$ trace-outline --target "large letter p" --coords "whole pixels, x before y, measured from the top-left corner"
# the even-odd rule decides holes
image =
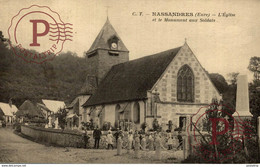
[[[39,46],[41,45],[37,43],[37,37],[40,36],[45,36],[49,31],[49,23],[47,21],[43,20],[31,20],[29,21],[33,23],[33,43],[30,44],[30,46]],[[41,33],[37,33],[37,23],[43,23],[45,26],[45,31]]]
[[[228,130],[228,128],[229,124],[227,120],[223,118],[210,118],[210,120],[212,123],[212,140],[209,144],[213,145],[214,144],[218,145],[219,143],[217,141],[217,135],[221,135],[227,132]],[[217,130],[217,122],[221,122],[219,121],[224,122],[225,126],[225,129],[219,132]]]

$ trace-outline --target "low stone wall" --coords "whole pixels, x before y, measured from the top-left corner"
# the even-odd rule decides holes
[[[21,125],[21,133],[34,139],[34,141],[39,142],[47,143],[47,144],[66,147],[72,147],[83,148],[84,144],[83,133],[70,130],[53,129],[49,128],[38,127],[36,126]],[[106,139],[106,136],[107,132],[103,130],[99,146],[103,149],[107,147]],[[94,133],[92,131],[88,131],[89,138],[88,148],[93,148],[94,146],[94,141],[92,133]],[[162,144],[167,148],[167,142],[166,138],[167,134],[163,134],[163,140]],[[127,139],[127,135],[124,135],[123,140],[123,146],[126,146]],[[113,139],[114,147],[116,146],[116,142],[114,137]],[[148,143],[148,136],[146,136],[146,140]],[[182,133],[183,137],[185,136]]]
[[[30,126],[22,125],[21,128],[21,133],[34,139],[35,141],[42,142],[59,146],[70,147],[82,147],[84,146],[84,142],[82,133],[70,132],[64,131],[60,129],[48,129],[40,127]]]

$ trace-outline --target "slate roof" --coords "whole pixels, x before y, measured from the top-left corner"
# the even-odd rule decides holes
[[[92,75],[90,79],[90,75],[89,77],[86,77],[86,79],[78,95],[90,95],[94,94],[94,93],[96,90],[98,86],[97,85],[97,77],[93,76]]]
[[[106,22],[107,23],[105,23],[95,40],[88,51],[87,50],[87,54],[95,50],[100,49],[105,49],[110,50],[110,47],[107,42],[111,37],[115,36],[119,39],[118,44],[118,50],[121,51],[128,51],[128,50],[124,44],[115,30],[111,24],[108,18]]]
[[[181,47],[171,49],[163,52],[148,56],[138,59],[123,63],[113,66],[106,76],[101,82],[95,94],[91,96],[89,100],[83,105],[84,107],[89,106],[104,104],[126,101],[133,100],[147,99],[147,91],[150,90],[163,73],[168,66],[179,51]]]
[[[79,101],[79,98],[77,97],[68,105],[67,109],[70,109],[74,107],[74,105],[78,105]]]

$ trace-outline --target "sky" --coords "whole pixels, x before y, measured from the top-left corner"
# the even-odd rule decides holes
[[[260,23],[259,19],[260,11],[260,0],[231,0],[227,1],[221,0],[213,1],[201,0],[189,0],[185,1],[179,0],[166,0],[162,1],[156,0],[133,0],[129,1],[123,0],[50,0],[0,0],[1,7],[0,18],[0,31],[3,31],[4,36],[8,37],[8,28],[10,25],[12,17],[16,15],[20,9],[36,4],[42,6],[47,6],[59,13],[62,20],[73,24],[73,34],[72,41],[65,41],[63,52],[70,51],[77,53],[81,58],[89,48],[104,24],[108,16],[111,23],[130,52],[129,56],[131,60],[156,53],[184,45],[185,39],[204,68],[211,73],[219,73],[226,77],[228,73],[234,72],[238,72],[242,74],[248,74],[250,81],[252,78],[252,74],[247,68],[250,58],[254,56],[259,56],[260,50]],[[183,18],[189,18],[191,17],[170,17],[152,16],[152,12],[186,12],[195,14],[199,12],[202,13],[211,14],[210,19],[215,19],[215,22],[165,22],[151,21],[155,18],[168,18],[172,19]],[[218,17],[218,13],[224,12],[236,15],[232,17]],[[31,35],[26,34],[21,34],[23,39],[31,39]],[[133,16],[133,12],[142,12],[144,16]],[[216,13],[216,17],[211,15]],[[198,19],[203,18],[207,17],[198,17]]]

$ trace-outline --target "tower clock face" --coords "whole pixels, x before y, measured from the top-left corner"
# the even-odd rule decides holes
[[[112,49],[116,49],[117,47],[117,45],[114,41],[111,45],[111,46]]]

